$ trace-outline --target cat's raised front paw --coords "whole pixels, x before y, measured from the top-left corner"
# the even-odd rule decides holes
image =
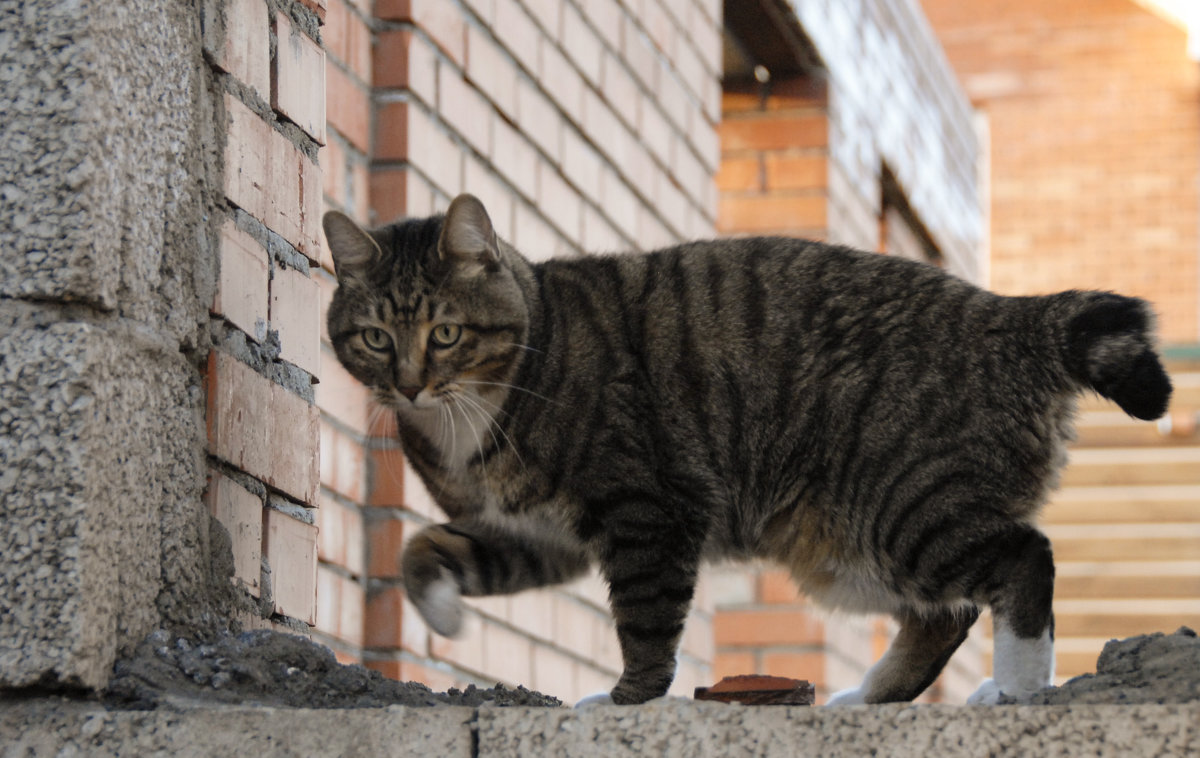
[[[453,637],[463,630],[463,606],[457,582],[446,571],[441,576],[424,587],[422,592],[413,595],[411,599],[423,618],[436,633],[447,637]]]
[[[978,689],[968,697],[967,704],[972,705],[996,705],[999,701],[1003,693],[994,679],[988,678],[982,682]]]

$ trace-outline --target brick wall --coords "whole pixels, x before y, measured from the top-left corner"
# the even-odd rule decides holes
[[[992,136],[992,286],[999,291],[1020,294],[1077,287],[1111,289],[1144,296],[1156,303],[1166,341],[1195,342],[1200,336],[1200,227],[1198,173],[1200,162],[1200,69],[1187,53],[1187,33],[1133,0],[1098,0],[1084,4],[989,0],[969,5],[947,0],[927,0],[923,3],[970,97],[988,114]]]
[[[720,128],[721,149],[719,229],[728,234],[781,233],[812,237],[883,252],[933,259],[958,275],[978,282],[983,271],[983,215],[977,179],[979,148],[971,113],[917,5],[904,0],[836,3],[796,2],[798,21],[827,67],[806,76],[773,77],[767,88],[753,80],[726,84]],[[782,571],[728,569],[714,573],[711,590],[716,603],[714,675],[767,673],[811,680],[822,698],[836,690],[857,685],[865,671],[883,652],[896,627],[890,620],[829,614],[811,606]],[[953,659],[945,674],[922,699],[962,702],[983,676],[980,635],[976,634]]]
[[[324,30],[329,127],[320,158],[324,200],[370,225],[444,210],[454,195],[467,190],[483,199],[500,234],[532,258],[589,251],[648,249],[674,241],[713,234],[718,199],[712,177],[719,159],[715,127],[720,111],[720,3],[713,0],[651,0],[634,4],[617,0],[327,0]],[[402,459],[391,423],[337,364],[326,335],[322,334],[321,384],[317,387],[321,443],[317,636],[347,660],[360,660],[388,675],[440,688],[474,682],[524,684],[569,700],[612,687],[621,666],[604,587],[595,577],[567,588],[472,601],[467,634],[454,641],[432,635],[402,597],[396,561],[404,538],[423,523],[444,518]],[[709,682],[712,655],[711,606],[703,584],[685,635],[676,693]],[[315,276],[326,304],[335,284],[328,259]]]
[[[240,619],[247,626],[270,626],[306,633],[315,619],[316,514],[320,493],[317,474],[319,420],[312,387],[319,372],[318,287],[311,274],[319,263],[320,172],[316,152],[325,139],[324,57],[317,30],[324,3],[253,0],[212,0],[205,6],[204,47],[214,74],[225,129],[218,158],[223,161],[224,184],[214,212],[219,214],[219,274],[209,329],[213,345],[205,370],[209,469],[208,500],[211,511],[230,536],[235,582],[257,603],[257,610]]]

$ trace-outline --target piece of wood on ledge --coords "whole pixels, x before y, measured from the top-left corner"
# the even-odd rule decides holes
[[[747,705],[813,705],[815,698],[815,687],[810,681],[761,675],[727,676],[713,687],[696,687],[694,694],[695,699]]]

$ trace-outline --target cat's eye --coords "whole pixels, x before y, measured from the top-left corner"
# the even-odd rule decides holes
[[[390,349],[392,344],[390,336],[382,329],[370,327],[363,330],[361,334],[364,344],[369,348],[376,351],[385,351]]]
[[[430,335],[430,340],[433,346],[439,348],[448,348],[454,345],[460,338],[462,329],[460,325],[454,324],[440,324],[433,329]]]

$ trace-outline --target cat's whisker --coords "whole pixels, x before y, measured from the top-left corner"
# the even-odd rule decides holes
[[[494,416],[482,405],[487,401],[482,398],[470,396],[464,393],[460,398],[474,407],[486,417],[488,424],[487,428],[497,449],[501,447],[499,439],[496,435],[496,431],[503,437],[521,465],[523,470],[527,470],[524,462],[511,438],[496,421]]]
[[[499,382],[492,382],[477,380],[459,380],[460,384],[500,387],[523,392],[553,405],[557,405],[557,402],[545,396],[523,387],[509,383]]]
[[[483,480],[486,488],[491,489],[484,453],[481,440],[468,412],[468,406],[460,402],[463,396],[458,394],[453,394],[448,397],[451,399],[451,406],[459,411],[462,415],[474,438],[479,455]]]
[[[500,343],[504,345],[515,347],[528,351],[544,355],[546,351],[525,344],[512,342],[510,343]]]

